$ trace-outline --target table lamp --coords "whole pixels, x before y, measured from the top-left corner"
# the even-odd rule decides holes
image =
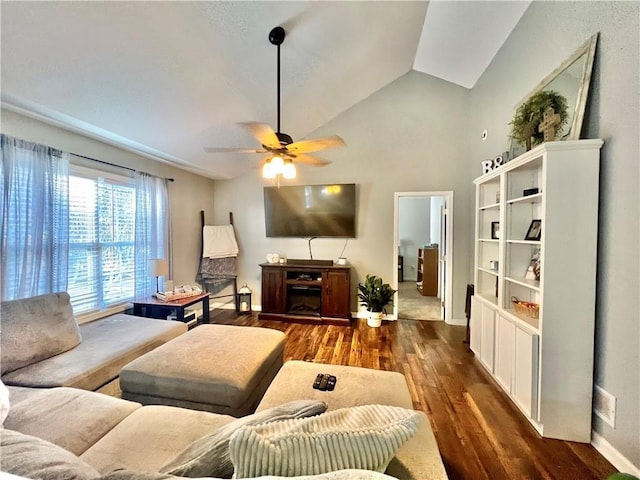
[[[163,258],[157,258],[155,259],[149,259],[148,264],[149,271],[151,275],[156,277],[156,292],[159,292],[159,276],[167,276],[169,273],[169,269],[167,260]]]

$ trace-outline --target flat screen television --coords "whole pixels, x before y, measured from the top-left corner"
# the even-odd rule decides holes
[[[266,237],[332,237],[355,238],[356,230],[356,184],[329,184],[327,185],[304,185],[294,186],[264,187]]]

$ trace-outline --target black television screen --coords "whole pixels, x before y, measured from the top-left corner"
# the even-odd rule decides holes
[[[309,185],[270,187],[264,187],[266,237],[332,237],[355,238],[356,212],[356,184],[333,184],[331,185]]]

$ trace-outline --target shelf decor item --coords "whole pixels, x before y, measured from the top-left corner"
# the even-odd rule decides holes
[[[562,122],[560,114],[556,113],[553,107],[549,107],[544,111],[542,120],[538,126],[538,132],[543,133],[543,141],[551,141],[555,140],[557,132],[556,126],[560,126]]]
[[[521,149],[526,146],[527,152],[534,145],[547,141],[544,137],[543,133],[538,131],[538,126],[547,107],[551,106],[560,117],[560,124],[554,128],[554,139],[563,140],[576,140],[580,139],[583,121],[592,73],[598,34],[592,36],[561,64],[544,78],[518,105],[515,117],[511,124],[513,128],[511,135],[510,149],[511,159],[525,152]],[[555,93],[564,98],[564,108],[554,105],[546,105],[542,101],[545,93]],[[532,112],[540,117],[536,119],[531,117]]]
[[[366,307],[369,313],[367,320],[368,327],[380,327],[382,319],[382,314],[386,312],[386,306],[392,304],[396,290],[392,289],[389,284],[383,283],[382,279],[374,275],[367,275],[364,283],[359,283],[358,288],[359,292],[358,297],[362,305]]]
[[[532,220],[530,225],[525,236],[524,240],[535,241],[539,241],[541,238],[541,220],[539,219]]]
[[[539,306],[537,303],[522,301],[513,296],[511,298],[516,314],[521,315],[528,317],[537,319],[539,316]]]
[[[500,226],[499,222],[491,222],[491,238],[494,239],[499,239],[500,237]]]
[[[540,281],[540,251],[536,250],[533,254],[531,258],[530,264],[527,269],[527,271],[525,275],[525,279],[528,280]]]
[[[558,120],[554,125],[558,125],[557,132],[554,126],[554,135],[550,140],[555,139],[556,133],[564,126],[568,119],[567,100],[564,96],[553,90],[544,90],[537,93],[532,96],[517,108],[514,118],[510,124],[512,126],[511,133],[511,138],[521,145],[525,145],[527,151],[531,149],[533,145],[537,145],[545,141],[545,134],[539,128],[543,121],[545,113],[551,108],[553,111],[551,115],[558,115]]]

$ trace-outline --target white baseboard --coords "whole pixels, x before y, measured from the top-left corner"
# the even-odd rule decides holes
[[[591,445],[622,473],[625,473],[640,477],[640,469],[634,465],[623,455],[617,450],[603,437],[594,431],[592,431],[592,438]]]
[[[452,318],[450,321],[446,322],[448,325],[465,326],[467,325],[467,321],[466,318],[458,319]]]

